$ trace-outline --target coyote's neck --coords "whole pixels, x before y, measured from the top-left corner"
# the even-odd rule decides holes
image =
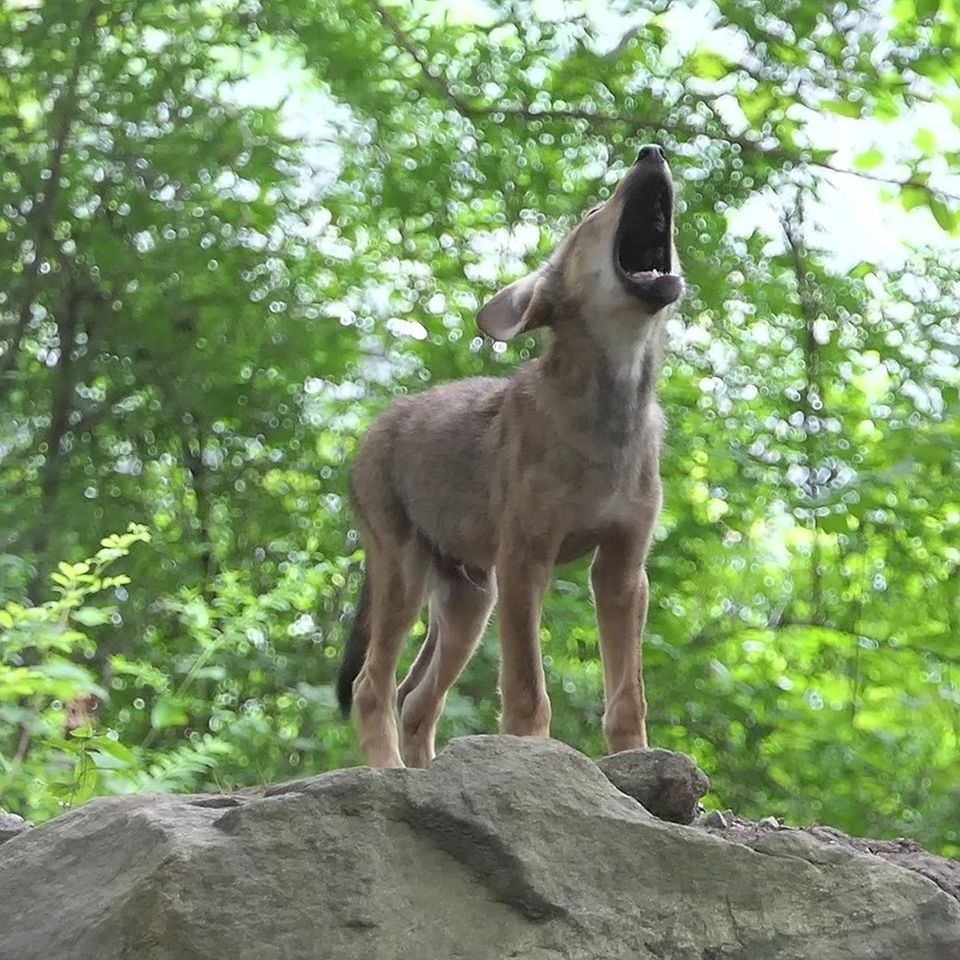
[[[558,327],[543,359],[543,373],[561,393],[576,403],[595,407],[599,419],[631,417],[655,400],[656,379],[659,371],[661,356],[662,324],[657,320],[647,320],[638,327],[634,318],[632,324],[613,322],[588,328],[581,324]]]
[[[613,348],[611,339],[601,339],[579,326],[566,329],[554,327],[555,337],[536,365],[539,369],[531,381],[541,414],[557,426],[564,437],[588,451],[589,460],[619,464],[625,457],[632,462],[637,449],[646,449],[642,441],[658,418],[655,388],[660,362],[660,323],[652,324],[630,343],[624,344],[621,354]]]

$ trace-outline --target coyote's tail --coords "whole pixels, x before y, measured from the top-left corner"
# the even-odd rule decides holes
[[[344,650],[343,658],[337,680],[336,693],[339,705],[344,718],[349,717],[351,711],[353,692],[353,683],[363,667],[370,636],[370,593],[369,578],[365,575],[363,579],[353,625]]]

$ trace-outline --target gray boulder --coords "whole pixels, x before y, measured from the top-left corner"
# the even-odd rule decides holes
[[[606,777],[622,792],[639,801],[644,808],[660,819],[689,825],[695,819],[701,798],[709,788],[709,779],[690,757],[681,753],[655,748],[642,750],[629,750],[609,755],[599,760],[597,764]]]
[[[31,828],[32,824],[27,821],[23,818],[17,815],[6,813],[0,813],[0,845]]]
[[[662,822],[614,787],[588,758],[554,741],[472,736],[453,742],[429,770],[343,770],[252,794],[197,796],[128,796],[97,800],[0,845],[0,960],[214,960],[331,960],[355,958],[593,960],[960,960],[960,904],[928,878],[871,854],[794,831],[766,831],[754,849],[701,828]]]

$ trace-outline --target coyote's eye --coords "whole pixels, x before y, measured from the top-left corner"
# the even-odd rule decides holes
[[[602,209],[603,204],[598,204],[587,212],[585,219],[591,217]]]

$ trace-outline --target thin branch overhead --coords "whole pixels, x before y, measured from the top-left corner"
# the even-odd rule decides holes
[[[818,159],[802,149],[792,150],[773,142],[727,132],[721,133],[658,117],[643,116],[579,107],[544,107],[513,103],[505,104],[476,103],[460,95],[450,84],[445,76],[430,64],[429,56],[405,31],[401,25],[379,0],[370,0],[373,10],[399,46],[417,63],[429,85],[464,117],[474,120],[497,116],[522,118],[531,121],[583,121],[598,127],[617,127],[633,132],[639,130],[664,131],[682,140],[705,137],[716,142],[737,146],[745,152],[783,163],[812,167],[832,173],[887,184],[901,189],[914,188],[942,200],[960,203],[960,195],[932,185],[924,179],[914,177],[898,178],[836,165],[827,160]]]

